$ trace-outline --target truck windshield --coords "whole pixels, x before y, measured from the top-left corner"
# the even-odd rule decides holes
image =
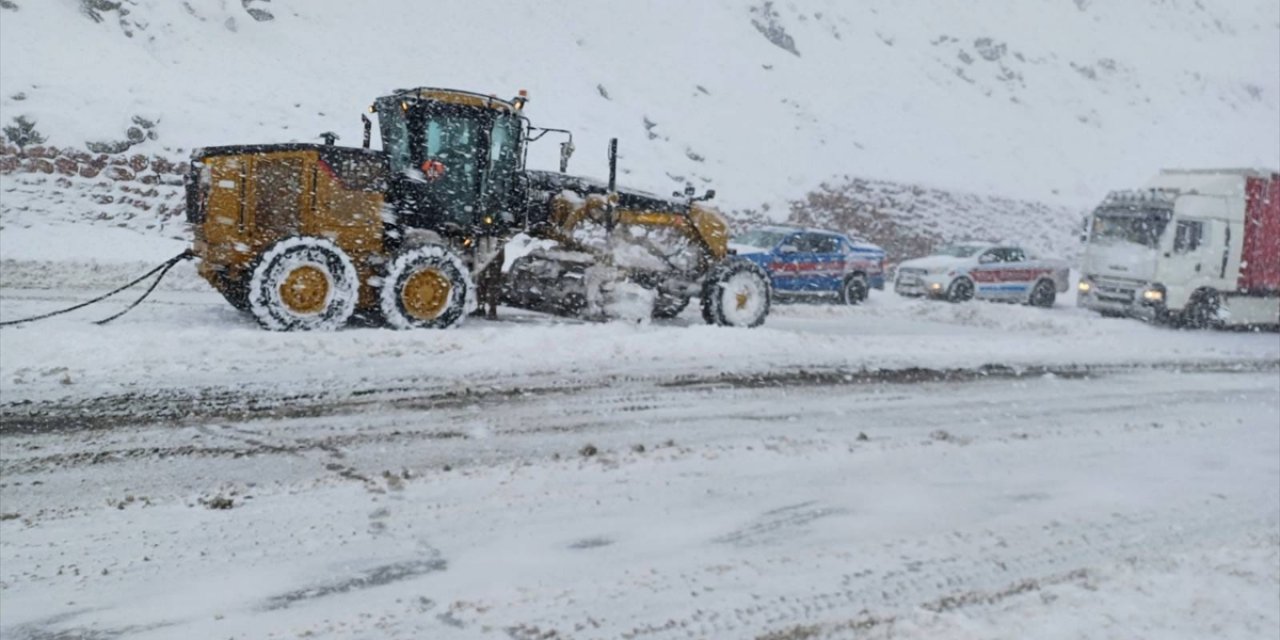
[[[1106,244],[1126,243],[1139,245],[1150,248],[1157,248],[1172,213],[1158,210],[1139,211],[1125,210],[1099,210],[1094,216],[1090,238],[1090,242]]]
[[[739,235],[734,238],[733,242],[737,244],[759,248],[770,249],[777,245],[789,233],[765,230],[752,230]]]

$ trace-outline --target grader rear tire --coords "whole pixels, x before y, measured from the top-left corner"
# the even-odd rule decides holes
[[[280,331],[333,330],[345,324],[352,316],[358,299],[359,279],[351,259],[332,241],[321,238],[298,236],[284,239],[273,245],[257,259],[251,271],[246,300],[248,310],[264,328]]]
[[[428,245],[407,250],[395,257],[387,268],[379,297],[379,309],[388,325],[397,329],[430,328],[444,329],[459,325],[464,319],[469,308],[474,306],[474,294],[471,274],[459,258],[443,247]]]

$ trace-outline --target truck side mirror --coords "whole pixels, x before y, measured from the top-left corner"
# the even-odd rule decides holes
[[[691,184],[687,184],[684,189],[684,195],[687,197],[692,197],[696,194],[696,189]]]
[[[713,199],[717,192],[713,189],[708,189],[704,195],[701,200],[705,201]]]

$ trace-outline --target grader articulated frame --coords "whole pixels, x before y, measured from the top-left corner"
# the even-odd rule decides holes
[[[720,325],[757,326],[767,315],[771,294],[767,274],[728,253],[725,221],[699,198],[665,199],[615,188],[616,152],[611,145],[609,184],[563,175],[572,149],[572,137],[561,146],[561,174],[526,170],[527,145],[547,133],[568,131],[533,127],[524,115],[525,94],[508,101],[463,91],[424,88],[399,91],[376,100],[370,110],[378,115],[381,150],[370,149],[372,121],[365,117],[364,148],[336,147],[334,134],[326,134],[326,144],[271,144],[213,147],[195,150],[187,177],[187,214],[194,231],[193,251],[199,259],[198,272],[235,306],[251,314],[263,327],[275,330],[334,329],[358,314],[396,328],[442,328],[456,326],[475,305],[476,273],[495,273],[504,244],[515,234],[524,231],[556,246],[518,260],[502,287],[509,302],[530,308],[607,318],[620,292],[631,291],[659,317],[680,311],[692,296],[702,297],[704,319]],[[581,304],[547,305],[546,300],[581,299]]]

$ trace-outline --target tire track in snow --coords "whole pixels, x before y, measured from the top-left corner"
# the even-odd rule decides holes
[[[993,380],[1033,379],[1052,375],[1063,379],[1092,378],[1138,371],[1168,371],[1184,373],[1251,373],[1280,371],[1280,361],[1172,361],[1163,363],[1090,365],[1086,364],[1015,367],[991,363],[971,368],[933,369],[914,367],[902,369],[782,369],[752,373],[720,373],[655,377],[631,376],[530,378],[525,384],[511,384],[510,380],[477,381],[461,391],[453,384],[425,381],[421,384],[336,391],[317,391],[283,394],[267,389],[181,388],[143,391],[81,399],[33,402],[27,401],[0,403],[0,435],[100,429],[156,423],[178,425],[222,421],[242,421],[265,418],[282,419],[355,414],[369,409],[440,410],[486,402],[518,399],[525,396],[568,395],[604,391],[616,386],[640,384],[659,388],[740,389],[943,383],[957,384]]]

